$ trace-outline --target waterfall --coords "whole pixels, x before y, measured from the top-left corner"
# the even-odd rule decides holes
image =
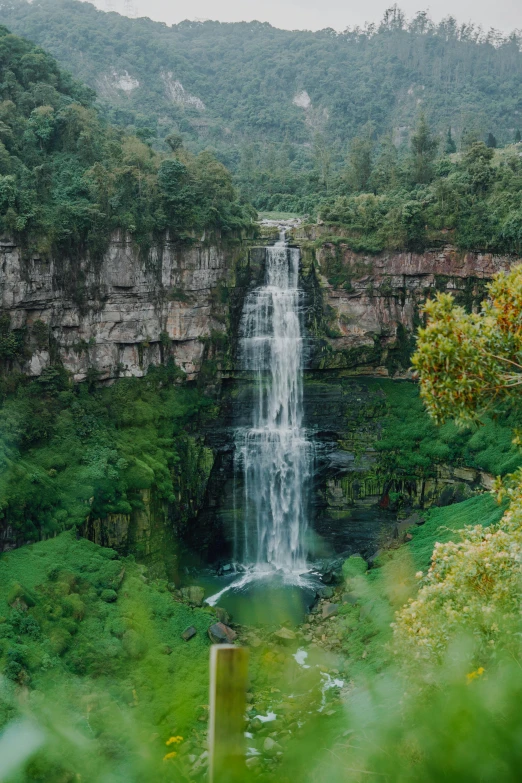
[[[244,486],[242,560],[245,565],[254,565],[259,570],[281,569],[285,572],[303,572],[306,562],[305,534],[307,527],[306,487],[312,470],[312,446],[303,427],[302,377],[303,373],[303,342],[301,318],[302,291],[298,287],[300,250],[288,247],[282,231],[279,243],[266,249],[265,283],[249,294],[245,302],[240,329],[240,360],[242,369],[252,374],[255,385],[250,426],[238,429],[236,436],[236,466],[242,473]]]

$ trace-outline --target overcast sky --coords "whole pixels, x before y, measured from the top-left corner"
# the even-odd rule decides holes
[[[314,30],[330,27],[342,31],[348,26],[363,25],[366,21],[375,22],[380,20],[385,9],[394,3],[389,0],[291,0],[192,0],[188,3],[177,0],[94,0],[97,6],[106,10],[110,9],[124,13],[124,2],[134,4],[138,16],[145,16],[171,24],[187,19],[211,19],[225,22],[258,20],[270,22],[274,26],[290,29],[310,29]],[[472,21],[488,29],[492,27],[508,32],[516,28],[522,28],[522,0],[433,0],[429,5],[423,4],[422,0],[404,0],[398,4],[410,18],[419,10],[427,10],[435,21],[452,14],[461,22]]]

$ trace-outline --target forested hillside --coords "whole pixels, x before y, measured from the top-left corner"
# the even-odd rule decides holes
[[[420,109],[441,143],[451,128],[451,141],[458,147],[468,139],[485,140],[489,133],[500,146],[517,140],[522,122],[522,56],[517,35],[504,39],[449,19],[436,26],[422,13],[408,24],[396,8],[387,13],[381,24],[339,34],[332,30],[316,32],[278,30],[265,23],[184,22],[172,27],[143,18],[134,20],[72,0],[1,0],[0,21],[19,34],[45,47],[71,72],[97,91],[99,103],[110,120],[164,151],[182,140],[194,153],[210,147],[235,174],[245,196],[261,209],[313,210],[319,196],[336,189],[335,176],[344,167],[351,140],[356,136],[371,137],[382,147],[386,139],[400,151],[408,146]]]
[[[107,125],[93,105],[94,93],[60,70],[56,62],[48,53],[1,27],[0,32],[0,192],[0,231],[25,243],[36,244],[43,251],[59,246],[70,248],[82,245],[96,251],[104,250],[110,231],[122,227],[142,241],[156,232],[168,230],[179,239],[208,227],[224,231],[238,230],[249,222],[249,214],[237,202],[230,176],[224,167],[208,152],[193,157],[178,145],[167,155],[160,155],[138,138]]]
[[[180,123],[181,129],[189,135],[225,147],[248,139],[301,143],[319,129],[331,140],[344,143],[369,121],[375,123],[378,134],[394,129],[397,134],[414,120],[420,103],[441,131],[452,125],[458,135],[468,125],[482,132],[494,131],[502,141],[512,140],[522,108],[519,90],[522,80],[522,57],[516,36],[502,41],[450,19],[435,27],[422,13],[408,26],[401,12],[390,11],[380,25],[338,34],[328,29],[316,32],[278,30],[265,23],[184,22],[172,27],[143,18],[135,20],[98,11],[92,5],[71,0],[2,0],[0,18],[14,30],[44,46],[72,71],[101,93],[101,99],[113,106],[119,122],[147,124],[164,136],[166,119]],[[185,88],[176,94],[176,80]]]

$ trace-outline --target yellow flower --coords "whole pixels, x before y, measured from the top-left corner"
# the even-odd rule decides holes
[[[172,744],[177,744],[182,742],[184,737],[180,736],[172,736],[166,741],[166,745],[168,746]]]
[[[466,676],[468,683],[477,678],[483,675],[485,671],[484,667],[479,667],[477,670],[467,674]]]
[[[163,757],[163,761],[169,760],[174,758],[178,754],[174,751],[168,753]]]

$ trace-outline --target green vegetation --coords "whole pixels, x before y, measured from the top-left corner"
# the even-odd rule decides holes
[[[417,347],[413,362],[421,377],[421,394],[433,419],[441,423],[452,417],[462,422],[475,421],[500,400],[517,401],[521,375],[522,328],[519,320],[522,307],[522,265],[515,265],[509,272],[497,274],[488,287],[489,295],[477,313],[467,313],[462,307],[456,306],[452,295],[440,294],[433,300],[426,303],[424,310],[428,318],[427,326],[419,331]]]
[[[521,722],[517,703],[522,691],[521,660],[521,597],[522,516],[521,469],[498,483],[498,504],[492,496],[482,495],[448,508],[430,510],[424,525],[411,529],[411,541],[403,547],[382,554],[375,568],[357,576],[345,563],[347,598],[342,607],[343,647],[353,684],[341,711],[336,714],[320,743],[331,752],[316,758],[312,774],[310,758],[302,759],[303,744],[289,761],[288,771],[304,780],[336,782],[345,780],[434,781],[446,780],[517,781]],[[429,324],[420,332],[415,362],[420,371],[422,394],[433,417],[439,421],[475,421],[506,398],[517,408],[520,373],[520,293],[521,267],[497,277],[490,286],[490,296],[478,314],[468,315],[445,295],[426,307]],[[391,415],[391,431],[397,428],[400,419]]]
[[[6,0],[0,4],[0,21],[52,53],[61,65],[98,92],[100,104],[109,120],[164,150],[175,148],[181,141],[194,152],[210,148],[233,171],[244,196],[260,210],[316,214],[320,201],[349,192],[383,192],[395,185],[394,163],[402,161],[413,134],[416,162],[412,169],[419,183],[425,185],[431,177],[435,145],[425,136],[413,133],[420,103],[438,143],[439,152],[446,155],[465,148],[474,139],[487,141],[489,150],[515,142],[520,136],[522,57],[518,35],[502,37],[495,31],[486,34],[469,24],[460,25],[451,17],[435,25],[423,11],[408,23],[397,6],[387,11],[380,24],[338,33],[328,29],[316,32],[278,30],[264,23],[185,22],[170,27],[145,18],[132,20],[73,0]],[[393,220],[397,231],[414,243],[425,196],[421,194],[391,198],[373,212],[403,211]],[[488,224],[482,227],[482,213],[475,219],[476,236],[465,232],[462,241],[481,242],[489,237]]]
[[[518,147],[511,146],[496,152],[481,141],[470,142],[461,155],[434,159],[436,138],[429,132],[421,116],[416,134],[412,139],[411,150],[400,159],[389,157],[380,163],[384,150],[378,154],[372,174],[376,176],[370,184],[370,192],[358,192],[339,185],[339,194],[324,202],[319,212],[324,221],[339,226],[346,241],[356,250],[373,253],[388,249],[407,249],[420,252],[427,247],[435,247],[453,242],[459,249],[516,253],[522,252],[522,216],[519,199],[522,177],[522,164]],[[419,149],[416,145],[419,135],[424,137]]]
[[[498,405],[496,412],[491,412],[473,427],[459,427],[451,420],[438,427],[425,411],[417,383],[376,381],[370,383],[373,388],[381,389],[385,396],[385,414],[381,436],[374,445],[379,454],[379,468],[390,476],[410,476],[427,477],[435,475],[437,465],[444,464],[469,466],[497,475],[505,475],[514,471],[522,462],[520,451],[513,443],[513,429],[521,425],[519,406]]]
[[[33,540],[84,524],[88,516],[92,519],[103,518],[110,514],[128,514],[143,508],[143,492],[150,489],[157,500],[171,504],[178,525],[183,524],[198,505],[212,462],[212,455],[202,444],[198,428],[216,413],[215,405],[197,389],[172,384],[177,371],[172,367],[152,368],[144,379],[121,379],[111,387],[98,389],[84,384],[73,386],[63,370],[52,366],[35,381],[20,381],[17,389],[4,396],[1,407],[0,440],[0,517],[3,526],[11,526],[20,540]]]
[[[111,231],[121,228],[131,233],[138,241],[147,242],[156,233],[168,230],[173,238],[189,239],[206,228],[227,233],[238,232],[251,223],[251,212],[239,205],[228,171],[207,151],[195,157],[179,147],[169,155],[159,155],[144,141],[104,124],[93,104],[94,93],[62,72],[49,54],[0,27],[0,67],[4,76],[0,88],[0,232],[44,253],[58,249],[75,255],[82,247],[94,254],[103,252]]]
[[[197,725],[198,707],[207,703],[207,665],[209,643],[206,632],[214,617],[204,609],[192,609],[174,600],[163,582],[148,582],[143,567],[135,564],[133,558],[119,559],[113,550],[100,547],[68,531],[55,538],[3,555],[0,561],[0,664],[4,677],[0,685],[0,730],[14,719],[31,721],[28,725],[43,746],[30,760],[23,775],[9,780],[55,781],[81,778],[90,781],[131,781],[161,781],[180,780],[176,760],[164,762],[163,755],[178,748],[165,746],[171,736],[180,737],[188,744],[191,730]],[[197,635],[187,644],[179,636],[189,625],[197,628]],[[31,746],[16,738],[12,742],[21,742],[20,757],[31,756]],[[25,703],[18,697],[22,689],[31,695]]]
[[[395,553],[395,557],[402,557],[411,558],[411,564],[415,571],[428,571],[436,542],[444,543],[457,540],[460,532],[468,526],[480,525],[487,527],[497,524],[501,519],[506,509],[505,504],[499,504],[495,497],[488,493],[483,493],[457,504],[443,508],[433,508],[425,513],[425,524],[411,529],[412,540],[407,548],[399,550]]]
[[[347,585],[360,598],[356,604],[345,602],[340,613],[345,620],[345,630],[343,638],[343,653],[348,659],[348,671],[351,676],[366,677],[373,676],[390,664],[390,650],[387,646],[392,638],[391,624],[395,612],[401,608],[408,598],[416,594],[419,585],[414,573],[428,570],[436,542],[444,543],[458,540],[462,531],[468,526],[479,525],[486,527],[497,524],[505,511],[505,506],[501,505],[490,494],[481,494],[455,505],[444,508],[433,508],[424,513],[425,522],[421,527],[413,526],[410,530],[413,539],[405,546],[385,551],[379,558],[375,568],[357,573],[352,563],[356,558],[348,558],[343,569]],[[366,656],[362,656],[366,648]]]
[[[182,24],[171,30],[146,20],[124,20],[66,0],[14,1],[1,12],[48,36],[78,64],[84,20],[93,25],[92,79],[116,66],[105,59],[114,32],[123,31],[117,66],[155,81],[154,90],[123,96],[109,83],[115,102],[107,114],[136,135],[104,125],[88,92],[63,74],[49,56],[1,28],[0,186],[2,230],[43,251],[81,248],[100,253],[111,230],[121,226],[143,242],[166,228],[180,241],[208,228],[233,233],[248,225],[251,213],[239,204],[230,177],[209,151],[194,156],[183,147],[215,140],[220,155],[232,159],[243,190],[260,208],[285,211],[316,209],[358,250],[419,249],[451,239],[464,249],[522,251],[522,166],[517,148],[496,149],[510,140],[521,72],[519,40],[485,40],[448,20],[436,29],[422,13],[407,29],[397,8],[388,13],[380,29],[345,33],[287,33],[262,25]],[[368,571],[361,557],[346,561],[333,607],[301,635],[285,630],[276,643],[243,628],[241,641],[252,641],[252,684],[257,706],[268,712],[276,693],[282,715],[258,733],[267,739],[275,726],[289,753],[265,760],[266,777],[276,781],[438,783],[445,781],[515,782],[520,776],[522,489],[518,396],[522,366],[522,266],[496,277],[480,310],[470,314],[445,293],[426,306],[427,324],[419,333],[415,358],[428,419],[414,384],[373,381],[373,420],[381,420],[377,469],[392,477],[431,477],[440,464],[465,465],[500,474],[497,497],[483,493],[447,508],[432,508],[407,545],[383,553]],[[76,537],[85,521],[140,513],[151,496],[170,507],[169,521],[179,530],[197,512],[213,460],[199,433],[216,415],[216,405],[197,388],[184,385],[173,363],[99,389],[95,370],[77,387],[57,363],[35,380],[5,374],[0,389],[0,521],[18,542],[50,537],[0,557],[0,731],[0,743],[13,736],[23,765],[8,778],[14,783],[174,781],[183,779],[205,747],[201,725],[206,719],[209,609],[191,609],[133,559]],[[412,138],[398,150],[387,135],[401,117],[394,95],[402,96],[406,121],[416,115],[420,81],[410,84],[413,72],[424,80],[423,107],[440,125],[419,117]],[[2,368],[24,353],[25,332],[0,319],[0,358]],[[319,715],[314,702],[330,674],[344,676],[344,696]],[[309,667],[301,673],[289,649],[313,638]],[[223,40],[236,68],[214,69],[214,92],[203,93],[214,63],[223,58]],[[459,101],[485,124],[454,128]],[[207,110],[193,102],[180,106],[176,78],[207,103]],[[214,332],[206,348],[228,350],[227,337]],[[292,105],[294,93],[309,89],[312,107]],[[236,44],[248,31],[257,45],[256,56]],[[159,90],[163,96],[145,122],[136,106],[151,107]],[[35,340],[50,344],[44,325],[33,327]],[[285,58],[279,71],[267,55],[267,47]],[[181,641],[181,632],[192,624],[198,632],[190,642]],[[211,384],[215,367],[211,357],[201,378]],[[305,726],[292,718],[297,701],[302,704]],[[331,269],[336,285],[349,286],[340,269]],[[303,117],[325,126],[313,137]],[[195,121],[208,110],[206,131]],[[188,63],[187,52],[200,52],[197,62]],[[233,90],[240,76],[245,90]]]
[[[350,682],[341,708],[334,702],[327,721],[311,717],[303,736],[293,739],[285,756],[277,780],[318,780],[322,783],[386,779],[394,781],[486,780],[516,780],[517,753],[509,752],[521,726],[516,706],[521,683],[519,666],[498,647],[492,658],[473,659],[473,640],[456,637],[447,658],[434,666],[418,658],[414,647],[401,645],[394,622],[407,611],[401,609],[408,600],[416,598],[423,583],[419,571],[428,569],[434,548],[468,535],[467,524],[493,531],[506,509],[485,493],[449,508],[429,510],[424,526],[411,528],[412,540],[406,545],[384,552],[371,570],[353,568],[354,557],[345,562],[345,583],[334,600],[342,600],[342,590],[351,598],[340,603],[338,617],[331,622],[331,636],[342,639],[342,654],[339,659],[345,683]],[[435,626],[445,607],[443,601],[429,607],[434,619],[422,617],[426,627]],[[453,732],[458,731],[458,751],[454,747]],[[497,698],[491,701],[491,693],[497,689]],[[485,747],[481,746],[483,731],[486,737]],[[451,605],[451,594],[443,597]],[[470,579],[469,569],[462,574]]]

